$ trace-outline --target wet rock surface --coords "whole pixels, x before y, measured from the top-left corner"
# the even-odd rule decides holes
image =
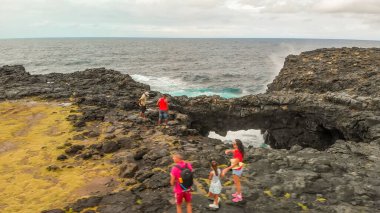
[[[146,119],[139,118],[136,100],[149,86],[134,82],[129,76],[112,70],[94,69],[68,74],[29,75],[22,66],[5,66],[0,68],[0,99],[16,99],[24,97],[36,97],[69,101],[79,106],[81,114],[74,114],[68,117],[78,133],[80,141],[93,137],[100,137],[100,131],[90,127],[89,122],[106,122],[110,124],[104,131],[107,136],[102,143],[79,146],[68,142],[58,149],[63,151],[57,158],[61,160],[109,160],[118,169],[122,187],[111,193],[90,195],[64,207],[43,211],[48,212],[63,212],[71,210],[78,212],[176,212],[172,192],[169,185],[170,171],[172,164],[171,153],[179,151],[186,154],[186,159],[192,162],[194,168],[195,182],[193,196],[193,212],[210,212],[206,195],[208,188],[209,161],[215,159],[221,165],[230,163],[223,151],[231,147],[218,140],[203,137],[208,131],[213,130],[222,133],[228,130],[248,129],[252,128],[266,130],[266,142],[276,149],[246,148],[245,164],[242,180],[244,201],[236,204],[231,202],[231,194],[235,191],[230,173],[223,181],[222,202],[219,212],[296,212],[308,210],[312,212],[380,212],[380,136],[379,49],[342,48],[338,49],[322,49],[287,57],[284,67],[265,93],[233,99],[224,99],[217,96],[189,98],[185,97],[171,97],[170,123],[167,127],[156,125],[157,114],[155,110],[148,110]],[[154,102],[160,93],[152,92],[148,109],[154,109]],[[52,165],[51,172],[66,168],[56,168]]]

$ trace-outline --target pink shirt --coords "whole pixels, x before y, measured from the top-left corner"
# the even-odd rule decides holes
[[[172,174],[175,178],[175,184],[173,190],[176,193],[181,193],[183,190],[180,185],[178,181],[179,177],[180,179],[181,170],[179,169],[175,166],[173,166],[171,170],[171,176]],[[175,165],[179,165],[182,168],[186,167],[185,166],[185,164],[187,164],[187,168],[189,168],[191,172],[193,170],[192,167],[192,165],[190,163],[183,161],[180,162]]]

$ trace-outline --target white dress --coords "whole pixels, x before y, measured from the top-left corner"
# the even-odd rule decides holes
[[[220,194],[222,189],[221,181],[220,180],[220,176],[221,172],[219,168],[217,171],[218,171],[218,176],[216,176],[214,171],[212,171],[213,175],[210,185],[209,192],[211,192],[213,194]]]

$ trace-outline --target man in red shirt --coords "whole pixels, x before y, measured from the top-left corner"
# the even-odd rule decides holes
[[[168,114],[169,106],[167,98],[165,94],[163,94],[161,98],[157,101],[157,105],[159,108],[159,116],[158,125],[162,124],[161,123],[161,120],[165,120],[164,121],[167,126],[168,118]]]
[[[184,191],[182,187],[180,185],[181,171],[182,170],[177,167],[183,168],[187,167],[190,171],[193,171],[192,166],[189,162],[185,162],[183,159],[182,155],[177,153],[172,156],[173,161],[176,165],[172,167],[170,175],[171,175],[170,183],[173,187],[173,191],[175,196],[177,213],[182,213],[182,202],[184,198],[186,202],[187,213],[192,213],[192,203],[191,205],[192,195],[190,190],[188,190]]]

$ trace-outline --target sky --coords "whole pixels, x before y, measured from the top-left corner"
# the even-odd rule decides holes
[[[68,37],[134,37],[223,38],[306,38],[380,40],[380,0],[0,0],[0,38]]]

